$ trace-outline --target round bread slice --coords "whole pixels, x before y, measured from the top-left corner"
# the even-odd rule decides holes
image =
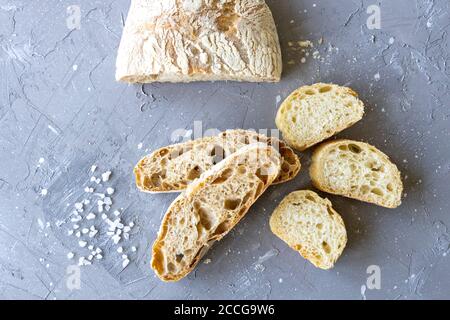
[[[401,204],[401,200],[403,188],[400,172],[395,164],[391,162],[387,155],[369,144],[351,140],[338,140],[325,143],[319,146],[314,152],[312,158],[312,163],[310,169],[310,176],[315,187],[325,192],[344,196],[371,203],[388,208],[396,208]]]
[[[296,90],[283,102],[278,111],[275,122],[278,129],[282,132],[284,140],[291,146],[296,149],[302,151],[324,140],[349,127],[362,119],[364,112],[364,105],[362,101],[358,99],[358,96],[352,89],[332,84],[319,83],[309,86],[303,86]]]
[[[328,269],[332,268],[344,249],[347,241],[346,229],[343,221],[341,217],[332,207],[331,202],[327,199],[323,199],[313,192],[308,190],[303,190],[294,192],[285,197],[273,213],[270,219],[270,227],[273,233],[295,250],[299,252],[301,256],[308,260],[315,266],[322,269]]]

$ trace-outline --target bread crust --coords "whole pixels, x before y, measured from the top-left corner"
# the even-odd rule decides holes
[[[197,178],[197,175],[211,168],[215,163],[214,157],[210,156],[208,152],[223,153],[225,158],[237,150],[252,142],[262,142],[274,147],[280,152],[282,159],[282,169],[279,175],[273,184],[278,184],[286,182],[294,178],[299,172],[301,167],[300,160],[292,149],[283,142],[273,137],[268,138],[266,136],[252,131],[239,129],[225,131],[214,137],[207,137],[161,148],[155,151],[151,154],[141,159],[135,167],[134,172],[138,189],[144,192],[153,193],[179,192],[185,189],[194,179],[189,178]],[[222,159],[223,155],[216,155],[218,160]],[[198,174],[194,169],[199,170]]]
[[[343,251],[347,242],[347,237],[345,225],[341,216],[334,210],[330,201],[326,198],[322,198],[314,192],[309,190],[300,190],[291,193],[284,198],[273,212],[270,219],[270,227],[272,232],[294,250],[298,252],[304,258],[308,260],[316,267],[326,270],[331,269]],[[319,244],[309,242],[307,238],[300,239],[295,239],[303,231],[307,231],[301,229],[306,227],[291,217],[286,219],[289,210],[299,210],[292,214],[298,218],[306,213],[307,206],[312,204],[320,208],[323,212],[314,212],[314,215],[318,217],[321,224],[330,224],[333,228],[325,229],[334,234],[325,234],[323,238],[335,238],[335,243],[333,243],[330,252],[325,252],[322,250],[318,250]],[[293,224],[287,229],[285,223],[291,223]],[[312,203],[306,203],[312,200]]]
[[[297,89],[286,98],[281,105],[277,113],[275,121],[277,127],[283,134],[283,139],[296,150],[303,151],[316,144],[350,127],[363,118],[364,110],[364,105],[362,101],[358,99],[357,93],[350,88],[340,86],[333,84],[317,83],[309,86],[303,86]],[[295,123],[291,118],[287,116],[291,108],[296,107],[300,108],[313,107],[318,107],[307,104],[309,103],[302,104],[302,101],[307,101],[316,95],[329,95],[332,93],[340,98],[342,103],[346,99],[351,101],[353,110],[346,116],[344,116],[345,120],[334,126],[326,126],[330,120],[321,119],[321,122],[307,123],[311,118],[305,118],[297,119]],[[301,126],[306,127],[307,124],[314,128],[322,128],[318,133],[309,133],[308,137],[300,137],[295,131],[297,126]],[[330,102],[330,111],[335,107],[331,105],[336,102]],[[331,119],[333,121],[338,123],[337,119]],[[329,97],[324,98],[329,100]],[[315,110],[310,112],[316,112]]]
[[[343,139],[337,139],[339,140],[334,140],[323,143],[314,150],[312,157],[312,162],[310,168],[310,175],[313,185],[320,190],[329,193],[343,196],[389,208],[395,208],[401,205],[401,197],[403,190],[403,184],[401,178],[401,174],[396,165],[392,163],[388,156],[370,144],[358,141]],[[386,201],[382,199],[375,200],[369,197],[363,197],[359,196],[354,192],[344,192],[341,190],[336,190],[330,187],[327,183],[327,178],[324,174],[323,166],[324,164],[324,158],[327,154],[327,151],[340,146],[341,145],[347,145],[350,144],[354,144],[363,149],[369,149],[381,158],[392,174],[391,178],[394,184],[394,187],[397,194],[395,201]]]
[[[191,272],[214,242],[223,238],[245,215],[252,204],[258,199],[277,176],[281,168],[280,155],[275,149],[264,144],[253,144],[243,148],[205,173],[187,188],[186,192],[180,194],[170,206],[164,217],[152,250],[152,258],[151,265],[160,279],[164,281],[178,281]],[[215,202],[226,203],[226,197],[231,196],[227,188],[238,180],[244,183],[232,193],[244,193],[249,196],[245,199],[241,199],[240,205],[233,208],[223,208],[215,207],[211,213],[214,217],[214,227],[205,232],[205,225],[202,221],[202,216],[197,214],[200,210],[196,203],[215,188],[217,179],[221,179],[226,170],[233,170],[233,174],[224,181],[220,180],[219,188],[222,192],[217,192],[214,197],[205,200],[200,206],[207,208]],[[172,250],[176,246],[181,246],[182,259],[187,259],[178,271],[171,271],[168,266],[173,260],[172,256],[177,253]],[[258,174],[258,169],[263,168],[270,168],[262,180]],[[195,241],[186,244],[182,241],[188,236],[198,235]],[[184,218],[185,224],[182,228],[176,223]],[[243,181],[241,174],[245,174],[247,181]],[[188,255],[187,251],[191,251],[195,254]],[[244,167],[236,167],[237,162]],[[253,162],[255,155],[258,162]],[[252,186],[253,182],[257,183]]]
[[[276,27],[270,10],[264,0],[132,0],[119,48],[116,64],[116,80],[131,83],[211,81],[228,80],[232,81],[267,82],[279,82],[282,70],[281,51]]]

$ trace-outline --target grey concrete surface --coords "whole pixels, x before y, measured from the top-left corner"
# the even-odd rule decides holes
[[[216,83],[129,85],[114,82],[114,63],[128,1],[0,0],[0,298],[11,299],[166,299],[252,298],[260,299],[450,299],[450,185],[449,32],[450,2],[446,0],[353,1],[317,0],[268,0],[277,24],[283,50],[285,72],[279,84]],[[270,214],[279,201],[290,191],[311,187],[308,172],[310,152],[300,154],[303,168],[298,177],[290,183],[270,188],[233,232],[211,250],[194,273],[178,283],[165,284],[159,281],[149,267],[150,249],[165,210],[176,195],[151,195],[139,193],[134,186],[132,167],[143,155],[170,142],[172,132],[180,128],[191,130],[199,120],[203,129],[252,128],[257,129],[274,128],[274,116],[280,101],[298,86],[320,81],[349,85],[357,91],[367,106],[365,119],[337,136],[368,141],[387,153],[402,171],[405,187],[404,205],[394,211],[335,196],[328,196],[346,223],[349,239],[347,248],[333,270],[321,272],[271,234],[268,224]],[[79,247],[77,238],[66,234],[72,225],[69,217],[76,202],[96,196],[86,194],[83,189],[91,185],[101,192],[108,186],[115,187],[113,209],[122,208],[122,221],[135,223],[129,239],[120,243],[132,262],[123,270],[121,255],[106,234],[107,228],[98,216],[94,221],[100,232],[90,243],[102,248],[104,258],[80,269],[80,289],[71,287],[73,273],[66,271],[88,249]],[[367,288],[367,267],[377,265],[381,272],[381,289]],[[380,7],[381,29],[369,30],[367,8],[374,4]],[[80,29],[68,30],[69,5],[78,5],[81,11]],[[112,169],[111,180],[101,186],[90,181],[92,164],[99,166],[94,175]],[[308,56],[297,47],[298,40],[311,40],[315,45]],[[75,253],[75,260],[67,260],[67,252]]]

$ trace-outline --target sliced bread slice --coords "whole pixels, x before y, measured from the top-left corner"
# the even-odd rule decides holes
[[[303,86],[296,90],[283,102],[278,111],[275,122],[278,128],[282,133],[285,140],[289,145],[298,150],[302,151],[326,139],[347,128],[362,119],[364,112],[364,105],[355,92],[349,88],[331,84],[318,83],[310,86]]]
[[[273,213],[270,219],[270,227],[273,233],[317,267],[323,269],[331,269],[344,250],[347,240],[345,225],[340,215],[333,209],[330,200],[322,198],[312,191],[305,190],[294,192],[285,197]]]
[[[337,140],[324,143],[315,150],[312,157],[312,163],[310,169],[310,175],[314,186],[323,191],[352,198],[390,208],[397,208],[401,203],[401,199],[403,186],[400,173],[396,165],[391,162],[387,155],[380,151],[376,148],[366,143],[350,140]]]
[[[213,243],[221,239],[244,217],[250,207],[276,178],[281,168],[280,155],[275,149],[265,144],[253,144],[240,149],[205,173],[188,187],[186,191],[176,198],[166,213],[153,248],[151,265],[158,277],[164,281],[178,281],[192,271]]]
[[[153,193],[168,192],[178,192],[183,190],[204,172],[208,170],[225,158],[231,155],[241,148],[252,143],[259,142],[266,143],[280,152],[282,159],[282,169],[274,184],[285,182],[294,178],[299,172],[301,165],[299,159],[292,149],[283,142],[274,137],[270,137],[247,130],[230,130],[213,137],[207,137],[183,143],[168,146],[155,151],[139,161],[134,170],[137,186],[141,191]]]

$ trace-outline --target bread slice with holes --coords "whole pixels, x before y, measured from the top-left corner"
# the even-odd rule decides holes
[[[323,269],[331,269],[344,250],[347,240],[347,236],[344,223],[340,215],[333,209],[330,200],[319,197],[315,192],[307,190],[303,190],[294,192],[285,197],[273,213],[270,219],[270,227],[273,233],[317,267]]]
[[[182,191],[191,183],[203,173],[225,158],[231,155],[241,148],[252,143],[259,142],[266,143],[279,151],[282,158],[282,169],[274,184],[282,183],[293,179],[299,172],[301,165],[297,156],[291,148],[287,146],[284,142],[274,137],[268,137],[262,134],[247,130],[229,130],[212,137],[207,137],[179,144],[171,145],[160,149],[145,157],[139,161],[134,170],[137,186],[141,191],[153,193]]]
[[[319,83],[309,86],[303,86],[296,90],[283,102],[278,111],[276,117],[276,125],[283,135],[283,139],[291,146],[296,149],[302,151],[324,140],[349,127],[362,119],[364,112],[364,105],[357,95],[352,89],[332,84]]]
[[[325,143],[319,146],[314,152],[312,158],[312,164],[310,168],[310,175],[314,186],[323,191],[356,199],[389,208],[397,208],[401,203],[401,199],[403,186],[400,173],[396,165],[391,162],[388,156],[373,146],[366,143],[350,140],[338,140]]]
[[[240,149],[205,173],[188,187],[170,206],[164,217],[156,240],[153,246],[151,265],[159,278],[165,281],[176,281],[184,277],[192,271],[213,243],[223,238],[244,216],[251,206],[277,177],[281,166],[280,155],[275,149],[265,144],[253,144]]]

